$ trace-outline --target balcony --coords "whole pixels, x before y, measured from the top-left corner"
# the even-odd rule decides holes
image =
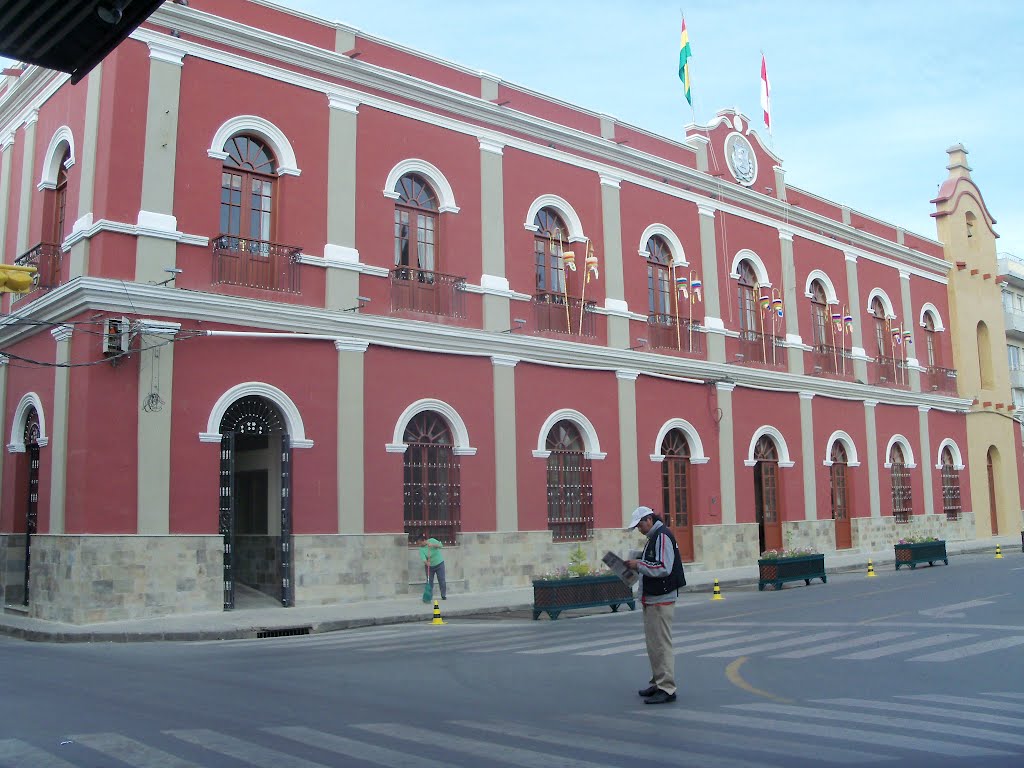
[[[1010,386],[1014,389],[1024,389],[1024,369],[1016,368],[1010,368]]]
[[[465,277],[454,276],[412,267],[399,266],[392,269],[390,277],[391,285],[391,308],[393,312],[402,311],[418,312],[446,317],[465,318]]]
[[[933,366],[925,369],[922,385],[925,390],[944,394],[953,395],[957,395],[957,370]]]
[[[1004,308],[1004,321],[1006,334],[1012,338],[1019,338],[1024,337],[1024,313]]]
[[[18,266],[33,266],[37,270],[30,293],[39,290],[48,290],[61,285],[62,250],[58,244],[48,243],[40,243],[15,259],[14,264]],[[15,299],[22,298],[15,293]]]
[[[741,331],[738,340],[738,352],[735,361],[741,364],[764,365],[772,367],[784,367],[787,359],[782,337],[750,331]]]
[[[547,332],[568,335],[578,335],[591,338],[596,336],[593,309],[596,303],[592,301],[583,301],[579,298],[558,293],[540,292],[532,300],[535,332]]]
[[[244,286],[279,292],[300,293],[300,266],[301,248],[223,234],[213,240],[213,283]]]
[[[700,323],[694,323],[685,318],[677,318],[673,315],[656,313],[648,315],[648,344],[651,349],[666,349],[677,350],[688,354],[704,356],[704,336]]]
[[[810,357],[810,374],[815,375],[821,375],[837,377],[852,377],[854,372],[853,361],[850,352],[845,349],[822,344],[812,346]]]
[[[905,388],[909,386],[909,375],[906,363],[901,360],[886,356],[879,356],[867,362],[869,383],[875,385],[897,388]]]

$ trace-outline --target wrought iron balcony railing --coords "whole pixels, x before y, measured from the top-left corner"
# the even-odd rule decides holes
[[[648,315],[648,343],[651,349],[675,349],[689,354],[704,355],[704,335],[699,323],[693,322],[686,318],[678,318],[669,314],[654,313]]]
[[[595,301],[582,301],[579,297],[567,296],[561,293],[539,292],[533,298],[534,327],[537,332],[548,332],[591,337],[596,336],[593,310]]]
[[[465,318],[465,292],[466,278],[412,267],[398,266],[391,270],[391,311],[413,311],[448,317]]]
[[[950,394],[956,394],[957,390],[957,370],[933,366],[926,368],[924,379],[924,388],[929,391]]]
[[[786,350],[783,344],[783,338],[773,335],[743,330],[739,335],[738,356],[736,362],[743,364],[757,364],[775,367],[784,367],[786,363]]]
[[[892,387],[909,387],[909,373],[906,363],[902,360],[886,356],[879,356],[872,360],[868,361],[869,377],[869,383],[876,385]]]
[[[812,346],[810,373],[814,375],[852,376],[854,372],[853,360],[850,352],[843,348],[837,348],[830,345],[818,344]]]
[[[16,258],[14,264],[18,266],[33,266],[37,270],[31,291],[51,289],[61,285],[62,252],[59,244],[41,242],[28,251]],[[19,298],[16,293],[14,298]]]
[[[301,248],[264,241],[223,234],[213,240],[213,283],[237,285],[268,290],[295,293],[300,293],[300,266]]]

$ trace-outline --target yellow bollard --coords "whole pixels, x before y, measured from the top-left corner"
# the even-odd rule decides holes
[[[712,600],[724,600],[723,596],[722,596],[718,578],[714,579],[714,585],[713,596]]]
[[[869,558],[867,568],[867,577],[876,577],[877,575],[874,570],[873,563]]]
[[[997,544],[996,551],[995,559],[1001,559],[1004,557],[1001,553],[1001,546]]]
[[[433,602],[433,616],[432,625],[442,625],[446,623],[442,619],[442,618],[439,606],[439,602],[436,598]]]

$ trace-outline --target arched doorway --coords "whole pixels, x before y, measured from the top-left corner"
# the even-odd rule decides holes
[[[403,441],[407,446],[403,459],[404,528],[411,541],[417,540],[421,535],[436,538],[445,544],[456,544],[461,525],[460,504],[461,491],[459,458],[454,453],[454,442],[450,427],[440,413],[424,410],[411,419],[405,430]]]
[[[665,516],[665,522],[676,538],[682,561],[693,562],[694,555],[692,520],[689,514],[690,486],[690,448],[684,433],[679,429],[672,429],[666,435],[661,446],[661,452],[664,457],[662,464],[663,509]]]
[[[30,599],[31,544],[32,536],[37,533],[38,521],[38,501],[40,458],[40,437],[41,433],[39,414],[35,407],[30,406],[26,412],[23,433],[24,452],[18,456],[15,472],[17,479],[16,483],[17,507],[25,511],[24,571],[22,604],[28,607]]]
[[[840,441],[836,440],[830,454],[831,465],[830,470],[831,510],[835,524],[835,533],[836,549],[846,549],[852,546],[851,524],[849,514],[849,486],[847,481],[848,459],[846,449]]]
[[[755,514],[759,529],[759,543],[761,552],[782,547],[782,537],[781,518],[778,501],[778,450],[773,440],[767,436],[762,436],[755,445],[754,456],[755,464],[754,468]]]
[[[553,541],[569,541],[587,539],[592,536],[594,526],[592,476],[591,460],[586,456],[584,440],[577,426],[567,419],[562,419],[553,426],[546,437],[546,449],[550,452],[547,461],[547,490],[548,528],[553,532]]]
[[[991,446],[987,453],[987,477],[990,512],[991,536],[999,535],[997,508],[996,483],[999,466],[999,458],[998,451],[995,446]]]
[[[246,396],[237,400],[229,406],[221,420],[219,429],[221,436],[219,530],[224,539],[224,609],[235,608],[236,588],[241,586],[275,598],[285,607],[295,604],[291,578],[292,562],[291,487],[291,444],[282,414],[274,404],[260,396]]]

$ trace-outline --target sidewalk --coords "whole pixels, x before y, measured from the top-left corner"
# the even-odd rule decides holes
[[[314,634],[367,626],[430,621],[433,605],[423,603],[418,595],[363,602],[294,608],[260,607],[83,625],[73,625],[35,619],[13,613],[0,613],[0,634],[33,641],[70,642],[192,641],[255,638],[260,632],[275,631],[285,634]],[[445,618],[532,610],[532,586],[512,589],[453,594],[439,605]],[[717,577],[722,587],[750,586],[758,582],[757,565],[712,571],[687,571],[687,591],[709,591]],[[894,563],[894,551],[890,548],[886,551],[829,553],[826,559],[827,571],[831,573],[865,568],[869,557],[876,567]],[[994,552],[998,543],[1006,554],[1020,551],[1021,540],[1013,535],[977,541],[947,542],[948,555],[976,552]]]

